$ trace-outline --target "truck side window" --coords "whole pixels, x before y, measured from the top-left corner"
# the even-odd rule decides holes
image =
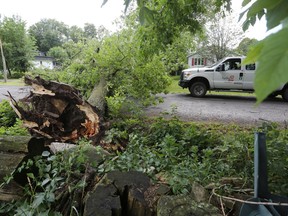
[[[225,70],[241,70],[241,59],[230,59],[224,62],[225,67]]]
[[[254,64],[250,64],[245,66],[246,70],[255,70],[256,69],[255,62]]]

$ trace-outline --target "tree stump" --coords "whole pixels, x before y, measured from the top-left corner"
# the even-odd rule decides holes
[[[117,171],[113,171],[106,174],[101,180],[94,188],[91,192],[89,192],[85,199],[84,216],[110,216],[114,215],[129,216],[154,216],[156,212],[156,208],[152,207],[151,203],[156,203],[157,200],[150,201],[155,197],[160,196],[156,191],[163,193],[161,195],[167,193],[170,189],[163,190],[163,188],[157,185],[157,190],[155,188],[151,183],[149,177],[143,173],[135,171],[123,172]],[[153,196],[152,196],[152,191],[154,192]],[[160,188],[162,190],[158,190]]]

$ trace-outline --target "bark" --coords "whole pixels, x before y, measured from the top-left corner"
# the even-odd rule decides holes
[[[106,106],[107,106],[106,102],[106,98],[108,91],[107,87],[107,83],[104,77],[102,77],[99,82],[95,85],[93,90],[88,100],[89,103],[94,106],[97,107],[101,114],[103,115],[105,114]]]

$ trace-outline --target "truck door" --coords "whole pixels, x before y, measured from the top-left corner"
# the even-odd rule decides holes
[[[241,58],[229,58],[217,67],[214,73],[214,85],[216,89],[242,89],[243,87],[243,72],[241,69]]]
[[[254,79],[256,67],[256,66],[255,62],[254,64],[244,65],[244,69],[245,67],[243,74],[243,89],[248,90],[253,90],[254,88]]]

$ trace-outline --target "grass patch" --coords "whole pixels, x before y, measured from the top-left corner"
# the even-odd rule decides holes
[[[2,79],[0,81],[0,85],[3,86],[24,86],[25,84],[23,80],[24,79],[8,79],[7,82],[3,82],[5,81]]]

